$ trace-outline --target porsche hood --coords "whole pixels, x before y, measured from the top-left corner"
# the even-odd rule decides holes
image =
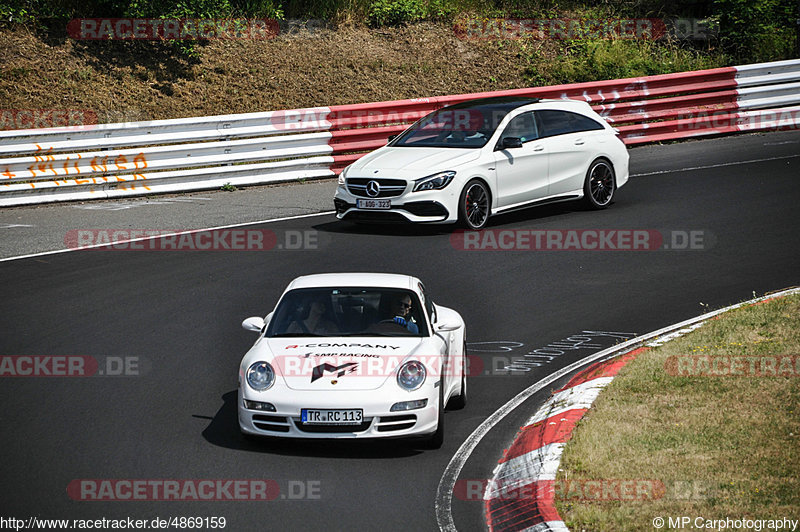
[[[248,358],[250,364],[258,360],[264,360],[272,364],[278,379],[282,379],[288,388],[300,391],[324,391],[371,390],[379,388],[389,379],[395,379],[400,365],[409,360],[417,360],[423,363],[431,377],[439,373],[440,353],[425,348],[429,339],[416,337],[346,337],[337,339],[305,338],[266,338]]]

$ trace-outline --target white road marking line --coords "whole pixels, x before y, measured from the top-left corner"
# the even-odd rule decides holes
[[[151,240],[176,236],[186,234],[193,234],[206,231],[212,231],[283,221],[319,216],[334,214],[336,211],[323,211],[325,212],[307,214],[271,219],[220,226],[182,231],[154,236],[150,236],[132,239],[122,240],[106,243],[91,245],[78,248],[70,248],[5,258],[0,258],[0,262],[57,254],[96,248],[109,247],[114,245],[147,240]]]
[[[637,174],[633,174],[629,177],[637,177],[672,173],[679,172],[706,169],[744,164],[747,164],[770,161],[788,159],[800,157],[800,155],[787,155],[789,156],[784,156],[769,158],[756,159],[744,161],[740,161],[693,167],[689,167],[667,170],[657,171]]]
[[[181,198],[159,199],[149,199],[137,201],[129,201],[124,203],[110,204],[80,205],[73,206],[73,208],[84,210],[101,210],[112,211],[123,210],[150,205],[170,205],[176,203],[193,203],[199,200],[204,201],[211,201],[212,197],[197,197],[195,198]]]
[[[135,205],[118,204],[116,205],[83,205],[73,206],[73,208],[84,210],[92,210],[111,211],[126,210],[135,207]]]

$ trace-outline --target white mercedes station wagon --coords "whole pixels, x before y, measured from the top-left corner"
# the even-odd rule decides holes
[[[455,104],[433,112],[390,140],[388,144],[354,162],[340,174],[334,202],[338,219],[358,222],[381,222],[460,223],[469,230],[482,229],[491,215],[557,201],[582,200],[588,208],[603,209],[612,202],[616,190],[627,182],[629,175],[629,154],[614,129],[584,102],[573,100],[547,100],[524,97],[494,97]]]
[[[259,332],[256,342],[243,358],[239,367],[238,414],[240,429],[245,435],[302,438],[422,438],[429,447],[439,447],[444,442],[444,407],[464,408],[467,394],[465,324],[458,312],[434,303],[420,281],[407,275],[370,273],[335,273],[297,277],[286,289],[274,310],[264,318],[252,317],[243,322],[244,329]]]

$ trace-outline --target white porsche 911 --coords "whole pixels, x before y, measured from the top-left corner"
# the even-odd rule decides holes
[[[627,182],[629,175],[629,154],[614,129],[584,102],[572,100],[543,100],[525,97],[494,97],[456,104],[434,111],[389,141],[387,145],[357,160],[340,174],[334,201],[337,218],[359,222],[404,221],[426,223],[460,223],[468,229],[482,229],[491,215],[556,201],[581,200],[590,208],[603,209],[611,203],[616,190]]]
[[[361,438],[422,437],[433,448],[441,446],[444,434],[444,410],[446,405],[457,408],[465,406],[467,389],[466,376],[465,323],[457,312],[434,303],[419,280],[406,275],[371,273],[332,273],[299,277],[289,284],[273,311],[264,318],[252,317],[242,322],[243,329],[259,332],[259,337],[240,363],[238,383],[238,418],[241,431],[246,435],[303,438]]]

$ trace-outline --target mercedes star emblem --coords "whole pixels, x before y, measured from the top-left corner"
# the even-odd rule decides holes
[[[374,180],[372,180],[367,183],[366,188],[367,195],[371,197],[377,197],[380,192],[380,186],[378,182]]]

